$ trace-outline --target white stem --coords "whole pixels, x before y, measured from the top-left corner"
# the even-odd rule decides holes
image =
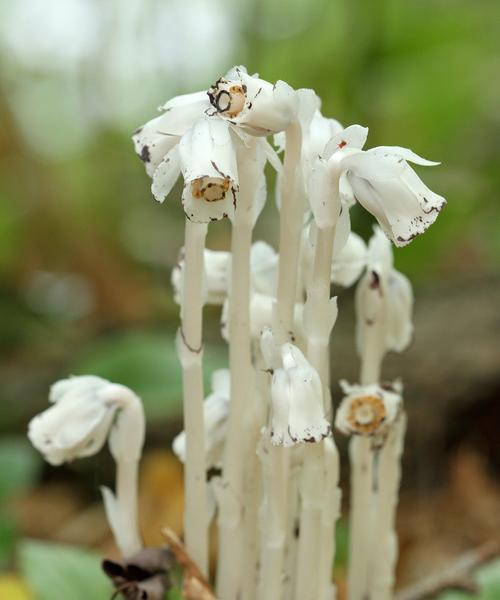
[[[118,534],[121,540],[120,548],[124,556],[129,556],[134,554],[140,550],[143,546],[141,537],[139,532],[138,513],[138,461],[117,461],[116,488],[116,496],[117,504],[121,517],[122,529]]]
[[[284,572],[284,599],[293,598],[293,591],[296,586],[296,568],[298,551],[300,506],[299,501],[299,483],[300,467],[295,465],[290,468],[288,479],[288,516],[285,563]],[[300,448],[292,448],[292,462],[295,460],[293,454],[296,455]]]
[[[184,521],[185,541],[187,550],[204,575],[208,573],[208,513],[203,403],[204,399],[202,360],[202,341],[204,250],[207,231],[207,225],[194,223],[186,219],[185,226],[185,257],[184,280],[181,309],[181,327],[178,337],[178,350],[183,370],[183,401],[184,429],[186,436],[185,483],[185,506]]]
[[[288,480],[290,453],[288,448],[276,447],[269,444],[267,458],[267,463],[265,471],[266,484],[265,513],[263,517],[261,534],[262,538],[261,567],[258,600],[283,600],[285,545],[287,535],[288,511]]]
[[[363,436],[353,436],[350,442],[349,451],[351,474],[350,531],[348,578],[349,600],[365,600],[368,592],[368,574],[370,555],[370,540],[373,503],[373,453],[371,449],[371,439]],[[360,383],[364,385],[379,382],[383,350],[381,345],[380,322],[376,321],[368,330],[365,336],[365,344],[362,350]]]
[[[301,506],[300,527],[295,595],[296,600],[316,600],[320,590],[326,588],[330,580],[331,572],[323,571],[323,575],[328,581],[320,581],[318,575],[320,557],[326,550],[319,544],[321,519],[325,509],[324,496],[332,497],[337,493],[338,479],[338,457],[336,451],[327,456],[324,442],[317,444],[307,444],[303,450],[303,464],[300,482]],[[328,385],[328,364],[327,359],[330,335],[333,322],[327,317],[331,313],[330,294],[330,279],[335,231],[335,226],[317,230],[312,278],[307,291],[307,314],[306,327],[308,360],[318,372],[322,381],[325,411],[330,407],[330,397]],[[330,543],[326,549],[327,554],[323,560],[333,565],[334,544]],[[337,473],[337,478],[325,477],[327,471]],[[334,488],[329,489],[328,484]]]
[[[293,320],[295,303],[297,295],[299,263],[305,199],[300,161],[301,157],[302,135],[300,124],[296,122],[292,122],[286,131],[286,150],[281,181],[280,233],[279,250],[280,257],[278,279],[276,319],[273,330],[279,344],[289,340],[293,333]]]
[[[277,343],[281,344],[293,338],[294,314],[297,294],[299,265],[305,198],[301,167],[302,131],[298,121],[293,121],[285,131],[286,139],[286,150],[281,181],[280,233],[279,248],[280,257],[279,264],[276,308],[273,321],[273,332]],[[290,460],[290,449],[282,448],[275,448],[271,446],[269,451],[267,477],[267,499],[264,504],[263,529],[263,541],[261,553],[261,570],[259,586],[259,600],[279,600],[283,595],[283,588],[288,516],[288,475]]]
[[[332,573],[336,550],[335,535],[335,525],[340,515],[341,490],[338,486],[339,476],[339,458],[337,449],[332,440],[325,440],[324,444],[325,456],[325,484],[326,492],[323,499],[323,507],[321,515],[318,545],[321,550],[318,561],[318,581],[319,587],[318,600],[335,600],[335,588],[332,582]]]
[[[380,451],[377,471],[378,486],[375,505],[376,515],[372,537],[369,582],[370,600],[389,600],[393,597],[394,575],[398,552],[395,525],[395,520],[401,475],[401,460],[404,436],[406,428],[406,416],[403,412],[392,426],[383,447]]]
[[[252,210],[257,190],[258,181],[255,176],[255,167],[249,156],[238,162],[240,190],[232,227],[231,250],[231,279],[229,295],[229,358],[231,389],[231,401],[224,455],[223,472],[223,482],[224,492],[221,496],[221,503],[219,515],[219,549],[217,583],[217,592],[221,600],[236,600],[241,594],[243,563],[243,552],[244,540],[242,523],[244,496],[244,476],[246,457],[249,450],[250,439],[248,422],[250,404],[255,401],[255,384],[251,359],[250,304],[250,254],[253,224]],[[253,158],[255,159],[256,145],[254,141]]]

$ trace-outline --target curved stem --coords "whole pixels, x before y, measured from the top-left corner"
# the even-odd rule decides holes
[[[208,515],[203,405],[204,397],[202,361],[202,341],[204,250],[207,231],[207,225],[194,223],[186,219],[185,226],[185,259],[184,282],[181,307],[181,328],[178,335],[178,351],[183,370],[183,401],[184,429],[186,437],[185,482],[185,504],[184,525],[186,548],[205,576],[208,569]]]

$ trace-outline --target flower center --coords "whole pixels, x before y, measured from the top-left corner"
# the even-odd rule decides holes
[[[208,202],[216,202],[224,199],[230,186],[230,180],[226,178],[206,177],[202,177],[191,181],[191,192],[194,198],[202,199]]]
[[[246,99],[246,86],[229,82],[220,78],[209,90],[208,95],[212,106],[220,113],[230,117],[234,117],[241,113],[245,105]]]
[[[353,400],[350,407],[348,418],[349,423],[352,429],[360,433],[372,433],[376,431],[384,420],[386,413],[383,402],[378,396],[364,396]]]

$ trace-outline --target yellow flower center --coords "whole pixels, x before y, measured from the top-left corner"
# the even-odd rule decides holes
[[[347,419],[352,430],[361,433],[374,433],[380,426],[386,416],[386,413],[383,401],[378,396],[364,396],[354,399],[351,403]]]
[[[230,180],[226,178],[206,177],[202,177],[191,181],[191,192],[194,198],[202,199],[208,202],[216,202],[224,199],[230,186]]]

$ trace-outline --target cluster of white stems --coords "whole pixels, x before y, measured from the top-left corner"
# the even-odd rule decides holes
[[[435,165],[405,148],[388,146],[362,150],[369,130],[358,125],[346,127],[320,113],[320,100],[311,89],[293,89],[282,81],[271,84],[237,66],[205,91],[176,97],[160,108],[161,114],[134,133],[134,145],[152,179],[152,195],[162,203],[182,174],[182,203],[185,214],[185,244],[171,276],[182,319],[176,339],[184,382],[184,431],[174,440],[174,451],[184,463],[186,496],[184,534],[187,550],[205,575],[209,568],[209,527],[216,518],[218,539],[216,593],[219,600],[332,600],[336,597],[332,574],[335,552],[335,525],[340,513],[339,460],[332,428],[350,436],[350,544],[348,576],[349,600],[382,600],[392,598],[397,548],[394,524],[405,422],[401,382],[383,383],[380,370],[385,352],[405,349],[412,337],[412,289],[407,279],[393,268],[391,243],[404,247],[433,223],[446,201],[428,189],[408,163]],[[108,490],[103,490],[107,513],[118,544],[125,556],[141,547],[137,523],[137,466],[143,441],[144,421],[140,402],[131,391],[93,376],[60,381],[52,390],[53,406],[30,423],[30,438],[53,465],[98,451],[109,433],[111,450],[118,464],[116,497]],[[330,394],[330,344],[338,313],[337,296],[331,297],[332,285],[343,289],[356,283],[356,341],[361,364],[358,384],[341,383],[345,398],[333,404]],[[203,385],[203,305],[221,305],[221,335],[229,343],[229,369],[213,373],[212,393],[205,399]],[[267,199],[265,167],[268,161],[277,174],[276,201],[280,219],[279,253],[266,243],[252,241],[252,232]],[[215,252],[204,247],[209,224],[228,218],[232,225],[230,252]],[[350,208],[358,203],[378,220],[368,245],[350,229]]]

